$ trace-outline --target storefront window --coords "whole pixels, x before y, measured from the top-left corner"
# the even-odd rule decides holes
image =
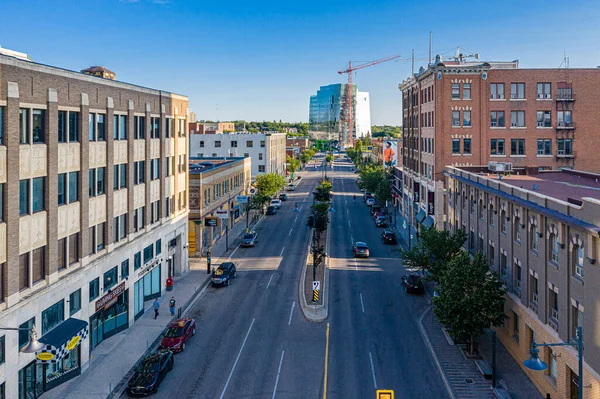
[[[42,312],[42,335],[49,331],[64,320],[64,300],[60,300],[60,301],[48,308]]]
[[[28,343],[30,335],[30,331],[28,330],[31,330],[35,324],[35,318],[33,318],[23,323],[18,327],[22,330],[19,331],[19,350],[24,347]]]
[[[128,290],[125,290],[125,292],[119,295],[116,303],[107,309],[103,309],[94,314],[90,319],[90,351],[98,345],[105,339],[110,337],[128,328]]]
[[[19,399],[27,399],[36,398],[44,392],[43,369],[42,365],[38,367],[34,361],[19,371]]]
[[[46,376],[47,389],[50,389],[65,381],[62,377],[79,370],[80,362],[80,345],[78,345],[68,353],[66,357],[56,363],[51,363],[47,365]],[[73,376],[69,376],[70,379]]]

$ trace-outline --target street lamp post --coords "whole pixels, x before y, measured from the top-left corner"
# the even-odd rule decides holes
[[[583,399],[583,341],[582,328],[581,326],[577,328],[576,337],[565,342],[557,343],[539,344],[533,339],[532,345],[530,353],[531,354],[530,359],[523,361],[524,366],[531,370],[538,371],[546,370],[548,368],[548,364],[539,359],[539,352],[537,347],[571,346],[577,348],[578,352],[578,399]]]
[[[15,331],[30,331],[30,338],[27,344],[22,348],[20,350],[21,353],[34,353],[44,349],[46,345],[42,343],[37,340],[37,333],[35,325],[30,328],[20,328],[0,327],[0,330]]]

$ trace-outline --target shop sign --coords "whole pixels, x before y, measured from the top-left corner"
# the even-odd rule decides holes
[[[77,335],[74,337],[67,343],[66,348],[67,351],[70,351],[76,347],[79,343],[81,339],[82,338],[78,335]]]
[[[215,212],[217,217],[221,219],[226,219],[229,217],[229,213],[228,210],[216,210]]]
[[[49,352],[41,352],[36,355],[36,356],[38,360],[45,361],[49,361],[54,359],[55,355]]]
[[[430,215],[434,215],[435,192],[429,192],[428,195],[428,214]]]
[[[417,203],[418,201],[419,203],[420,186],[421,185],[417,182],[414,182],[413,189],[413,202]]]
[[[236,202],[239,203],[248,203],[248,196],[243,195],[239,195],[237,196],[236,197]]]
[[[138,277],[141,277],[150,271],[154,268],[161,263],[162,259],[160,255],[158,255],[153,258],[147,263],[145,264],[143,268],[139,270],[138,275]]]
[[[205,220],[205,227],[216,227],[217,225],[217,218],[213,217],[206,217]]]
[[[95,311],[97,312],[102,309],[108,309],[117,302],[119,295],[125,291],[125,282],[123,282],[97,301],[95,305]]]

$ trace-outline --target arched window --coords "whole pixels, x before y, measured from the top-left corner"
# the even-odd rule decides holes
[[[584,277],[583,266],[584,259],[584,255],[583,248],[578,245],[574,245],[571,256],[572,266],[573,271],[576,275],[580,277]]]
[[[557,234],[552,233],[550,236],[550,244],[549,248],[550,252],[550,258],[552,262],[558,263],[558,254],[559,248],[558,239],[556,235]]]

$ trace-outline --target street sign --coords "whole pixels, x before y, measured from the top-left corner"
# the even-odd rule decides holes
[[[320,281],[313,281],[313,290],[318,290],[316,291],[320,290]]]
[[[228,210],[216,210],[216,214],[217,218],[223,219],[227,219],[229,217],[229,213]]]
[[[248,189],[248,193],[251,195],[255,195],[257,193],[257,189],[253,187],[251,187]]]
[[[241,195],[237,195],[239,196],[236,196],[236,202],[241,203],[248,203],[248,196]]]
[[[217,225],[217,218],[213,217],[207,217],[203,220],[205,220],[205,224],[204,222],[205,227],[216,227]]]

